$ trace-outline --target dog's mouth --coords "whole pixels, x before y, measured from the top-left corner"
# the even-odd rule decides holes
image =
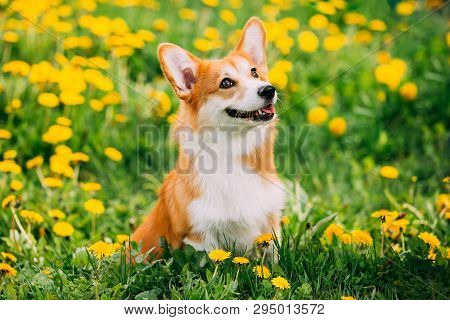
[[[273,104],[271,103],[261,108],[254,110],[250,111],[246,111],[235,109],[228,108],[226,109],[225,110],[228,115],[229,116],[233,118],[248,119],[255,121],[267,121],[272,120],[275,114],[275,109]]]

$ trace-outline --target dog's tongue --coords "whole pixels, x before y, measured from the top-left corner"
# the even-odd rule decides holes
[[[274,113],[275,109],[274,111],[274,107],[273,104],[271,104],[265,107],[260,109],[262,111],[266,113]]]

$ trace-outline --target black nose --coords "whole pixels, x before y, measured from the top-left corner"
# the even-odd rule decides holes
[[[258,95],[263,98],[268,99],[272,99],[274,96],[276,91],[275,87],[271,85],[267,85],[267,86],[262,87],[258,89]]]

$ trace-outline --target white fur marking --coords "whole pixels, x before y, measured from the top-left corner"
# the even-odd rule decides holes
[[[197,180],[202,196],[191,203],[188,208],[193,231],[201,234],[204,239],[203,243],[194,243],[187,240],[184,242],[192,245],[198,250],[208,250],[219,247],[228,247],[243,251],[252,247],[257,236],[265,232],[271,232],[268,218],[269,214],[279,215],[284,205],[285,195],[280,181],[277,186],[266,180],[243,164],[237,157],[244,153],[251,152],[262,141],[250,141],[246,148],[242,148],[242,142],[236,137],[232,138],[231,147],[226,148],[225,136],[219,132],[217,142],[208,144],[208,151],[198,147],[195,164],[198,173]],[[265,127],[258,127],[253,130],[262,130],[260,137],[266,138]]]

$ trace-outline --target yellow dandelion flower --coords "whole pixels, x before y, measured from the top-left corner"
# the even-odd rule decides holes
[[[4,275],[8,277],[12,277],[16,275],[17,273],[17,272],[13,267],[6,263],[0,263],[0,275]]]
[[[372,41],[372,35],[369,31],[365,30],[360,30],[355,33],[354,42],[358,44],[370,44]]]
[[[30,71],[30,65],[26,62],[18,60],[14,60],[6,63],[2,65],[2,71],[5,73],[10,73],[15,76],[18,75],[18,76],[22,76],[24,77],[28,75]]]
[[[94,182],[87,182],[85,183],[81,183],[80,185],[81,189],[87,192],[97,191],[101,189],[101,184]]]
[[[63,183],[61,179],[56,177],[47,177],[43,179],[44,186],[45,185],[50,188],[61,188],[63,187]]]
[[[233,25],[235,24],[237,20],[235,15],[232,11],[227,9],[224,9],[219,12],[219,14],[220,18],[229,25]]]
[[[89,101],[89,107],[95,111],[100,112],[104,109],[105,105],[105,103],[101,100],[97,99],[93,99]]]
[[[222,41],[220,40],[212,40],[200,38],[195,38],[194,41],[194,47],[200,51],[205,52],[219,48],[222,46]]]
[[[72,235],[74,231],[74,229],[72,225],[70,223],[61,221],[55,224],[52,229],[55,234],[61,237],[68,237]]]
[[[22,106],[22,101],[20,99],[16,98],[15,98],[13,99],[12,99],[9,105],[12,109],[20,109]]]
[[[376,80],[381,83],[386,84],[391,90],[395,90],[397,88],[405,74],[407,70],[407,64],[401,59],[396,58],[391,60],[387,63],[377,66],[374,71]]]
[[[16,263],[17,259],[13,254],[5,252],[1,252],[0,255],[5,259],[9,260]]]
[[[206,27],[203,33],[204,37],[211,40],[215,40],[220,38],[220,33],[216,28],[210,27]]]
[[[122,160],[123,156],[121,152],[116,149],[112,147],[108,147],[104,149],[104,154],[110,159],[114,161],[118,161]]]
[[[21,209],[20,214],[28,223],[35,224],[41,224],[44,220],[42,216],[38,213],[33,211],[27,210],[22,210]]]
[[[376,211],[371,214],[371,217],[374,218],[378,218],[385,219],[389,217],[390,218],[395,218],[398,216],[398,212],[396,211],[389,211],[385,209],[381,209],[381,210]]]
[[[40,167],[42,165],[44,160],[42,156],[37,156],[31,159],[26,162],[26,167],[29,169]]]
[[[0,129],[0,139],[2,139],[7,140],[11,138],[12,136],[11,132],[5,129]]]
[[[407,101],[412,101],[416,99],[418,94],[418,90],[417,85],[411,82],[407,82],[401,86],[399,92],[403,99]]]
[[[16,174],[21,172],[21,167],[12,159],[5,159],[7,160],[0,161],[0,171],[3,172],[7,172],[16,173]]]
[[[84,205],[85,210],[94,215],[100,215],[104,213],[105,212],[105,208],[103,202],[99,200],[95,199],[92,199],[85,201],[83,207]]]
[[[5,31],[3,35],[3,40],[6,42],[10,43],[14,43],[18,42],[19,38],[19,36],[16,32],[10,31]]]
[[[174,122],[178,119],[177,118],[176,114],[172,114],[168,116],[166,120],[167,122],[167,123],[171,124],[176,123]]]
[[[275,46],[279,49],[281,53],[286,55],[289,54],[289,53],[291,49],[294,45],[295,43],[294,39],[288,36],[279,36],[275,41]]]
[[[10,188],[15,191],[18,191],[22,189],[23,187],[23,183],[20,181],[16,180],[12,180],[10,184]]]
[[[107,243],[103,241],[98,241],[90,246],[88,249],[91,252],[95,255],[97,259],[103,259],[103,258],[112,256],[115,252],[116,250],[116,246],[115,248],[114,244]]]
[[[437,256],[436,252],[433,247],[430,247],[427,258],[430,260],[435,261],[436,259],[436,254]]]
[[[380,64],[386,64],[390,62],[391,60],[391,56],[389,52],[385,51],[380,51],[377,55],[377,62]]]
[[[221,249],[214,249],[209,252],[208,255],[211,260],[215,262],[221,262],[229,258],[230,258],[231,254],[232,253]]]
[[[265,266],[256,266],[251,270],[260,278],[267,279],[270,277],[271,273],[269,269]]]
[[[344,15],[344,22],[348,25],[364,25],[366,22],[367,21],[364,15],[361,14],[356,12],[349,12]]]
[[[283,216],[281,219],[281,223],[285,225],[288,225],[290,222],[290,218],[287,216]]]
[[[2,201],[2,208],[6,208],[7,207],[11,204],[16,200],[16,196],[14,195],[9,195],[5,197]]]
[[[356,300],[356,298],[352,296],[341,296],[341,300]]]
[[[242,0],[229,0],[229,3],[232,8],[236,9],[240,9],[242,6],[243,5]]]
[[[84,153],[80,152],[75,152],[70,155],[70,160],[73,162],[88,162],[89,160],[89,156]]]
[[[330,132],[334,135],[339,137],[345,134],[347,126],[346,120],[344,118],[340,117],[336,117],[332,119],[331,119],[328,125],[329,129]]]
[[[169,29],[169,24],[167,21],[167,20],[159,18],[160,19],[155,19],[152,25],[153,28],[157,31],[163,32]]]
[[[110,92],[101,98],[101,101],[106,105],[115,105],[120,104],[121,100],[121,97],[119,93],[114,91],[112,92]]]
[[[408,16],[412,14],[415,10],[416,9],[416,5],[414,1],[403,1],[396,4],[396,11],[398,15],[404,16]]]
[[[285,89],[288,83],[288,77],[287,73],[279,69],[274,67],[269,70],[269,78],[271,82],[279,88],[281,89]]]
[[[329,22],[327,17],[321,14],[314,14],[309,20],[309,25],[312,29],[319,30],[325,29],[328,25]]]
[[[76,92],[68,91],[64,91],[60,93],[59,98],[62,103],[66,105],[72,106],[73,105],[79,105],[84,103],[85,101],[85,97],[80,94]]]
[[[73,133],[71,128],[57,124],[55,125],[50,126],[46,133],[43,134],[42,139],[44,141],[48,143],[55,144],[66,141],[72,137]]]
[[[119,244],[123,244],[123,243],[131,241],[130,240],[130,236],[125,234],[118,234],[116,237]]]
[[[398,169],[393,166],[384,166],[380,168],[379,172],[381,176],[387,179],[397,179],[399,175],[399,173]]]
[[[342,243],[347,244],[351,244],[352,242],[352,237],[351,235],[347,233],[344,233],[339,236],[338,237],[338,238]]]
[[[271,280],[272,285],[277,288],[283,290],[292,288],[289,282],[284,278],[280,276],[276,277]]]
[[[434,248],[440,246],[440,240],[434,235],[428,232],[421,232],[418,237],[432,248]]]
[[[386,217],[384,224],[383,222],[383,227],[385,230],[387,235],[391,237],[392,238],[397,238],[401,233],[406,231],[407,225],[409,224],[409,220],[401,218],[402,219],[395,219],[391,217]]]
[[[273,239],[273,235],[270,233],[266,233],[261,235],[256,238],[255,239],[256,244],[264,246],[268,246]]]
[[[95,68],[99,68],[105,70],[109,68],[110,64],[105,58],[98,56],[89,58],[90,65],[88,66]],[[149,31],[145,30],[140,30],[136,33],[144,40],[147,40],[148,34],[148,33],[153,34]]]
[[[18,174],[22,172],[22,170],[20,166],[13,160],[2,160],[4,161],[0,161],[0,172],[9,172],[14,174]]]
[[[248,264],[250,262],[249,259],[248,259],[244,257],[237,257],[233,258],[232,262],[235,264],[242,265]]]
[[[52,209],[48,211],[48,215],[53,218],[60,219],[64,219],[66,216],[66,214],[62,211],[58,209]]]
[[[134,52],[134,49],[130,47],[126,46],[121,46],[113,49],[112,54],[114,56],[119,58],[132,56]]]
[[[317,37],[313,32],[309,31],[302,31],[298,36],[298,41],[299,47],[302,51],[310,53],[314,52],[318,49],[319,41]]]
[[[324,235],[330,244],[331,243],[333,239],[333,236],[335,236],[338,238],[340,238],[344,233],[344,229],[339,226],[333,223],[332,223],[326,229],[325,228]]]
[[[336,34],[327,36],[324,40],[323,45],[325,50],[330,51],[337,51],[339,50],[345,45],[346,41],[346,37],[344,34],[338,33]]]
[[[213,7],[217,7],[219,4],[219,0],[202,0],[203,4],[207,5],[205,6]]]
[[[62,17],[67,17],[71,16],[73,12],[72,8],[68,5],[62,5],[57,8],[58,12],[58,15]]]
[[[3,158],[6,160],[11,160],[16,158],[17,156],[17,151],[15,150],[6,150],[3,154]]]
[[[362,230],[353,230],[351,234],[353,242],[358,245],[365,245],[369,246],[373,244],[373,239],[368,231]]]
[[[45,93],[41,93],[38,97],[38,103],[43,106],[50,108],[54,108],[58,106],[59,104],[59,97],[52,93],[44,92]]]
[[[334,23],[329,23],[327,29],[327,33],[328,31],[329,35],[336,35],[340,34],[340,30],[339,26]]]
[[[179,10],[178,13],[181,19],[191,21],[193,21],[197,19],[197,15],[196,11],[189,8],[183,8]]]
[[[125,123],[127,120],[127,116],[123,114],[115,114],[114,117],[114,121],[118,123]]]
[[[55,153],[58,155],[64,156],[65,155],[70,156],[72,153],[72,149],[69,147],[65,145],[58,145],[55,149]],[[66,157],[64,157],[64,161],[66,161]],[[55,158],[51,158],[52,161]]]
[[[436,206],[438,211],[446,210],[448,213],[450,210],[450,194],[439,194],[436,201]]]
[[[368,25],[369,29],[373,31],[386,31],[387,27],[386,28],[386,24],[384,21],[377,19],[373,20],[371,20]]]
[[[309,110],[307,116],[308,123],[315,125],[317,125],[321,124],[327,120],[328,118],[328,112],[324,107],[318,106]]]

